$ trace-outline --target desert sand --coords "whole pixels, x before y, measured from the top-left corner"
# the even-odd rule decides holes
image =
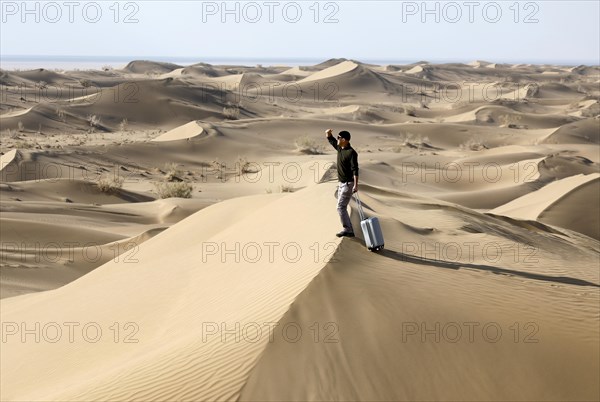
[[[491,400],[600,400],[600,66],[514,65],[480,61],[465,64],[370,65],[356,60],[332,59],[313,66],[230,66],[201,63],[189,66],[133,60],[125,68],[102,71],[0,71],[3,94],[0,113],[0,317],[2,325],[0,399],[4,401],[325,400]],[[357,238],[337,238],[335,153],[323,135],[327,128],[350,131],[360,164],[359,190],[367,215],[380,218],[386,247],[377,253],[366,250],[354,201],[349,207]]]

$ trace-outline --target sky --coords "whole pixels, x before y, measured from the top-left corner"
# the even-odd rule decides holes
[[[476,60],[503,62],[583,64],[600,64],[600,0],[582,1],[343,1],[145,1],[12,1],[0,0],[0,56],[4,58],[16,55],[57,56],[115,56],[129,58],[195,58],[199,61],[220,59],[319,60],[341,57],[363,61],[449,61],[466,62]]]

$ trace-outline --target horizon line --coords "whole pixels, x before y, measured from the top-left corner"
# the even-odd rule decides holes
[[[492,63],[523,64],[545,64],[569,66],[576,65],[583,65],[600,66],[600,59],[594,60],[561,60],[539,59],[524,60],[520,59],[500,59],[496,60],[481,58],[466,59],[462,58],[450,59],[437,59],[421,58],[411,62],[407,59],[372,57],[299,57],[259,57],[205,56],[200,57],[190,56],[169,56],[147,55],[134,55],[130,56],[118,55],[46,55],[18,54],[5,54],[0,56],[0,62],[30,61],[110,61],[156,61],[161,62],[186,61],[198,63],[209,61],[235,61],[242,62],[246,61],[257,62],[324,62],[335,59],[340,59],[374,63],[381,62],[388,64],[394,63],[411,64],[424,62],[436,64],[465,63],[480,61]]]

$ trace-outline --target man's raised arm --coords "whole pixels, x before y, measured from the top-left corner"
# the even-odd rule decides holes
[[[334,149],[338,150],[338,147],[336,139],[334,138],[332,132],[333,134],[332,129],[328,129],[327,131],[326,129],[326,135],[327,139]]]

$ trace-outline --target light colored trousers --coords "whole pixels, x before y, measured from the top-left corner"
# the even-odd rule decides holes
[[[344,231],[353,233],[353,229],[351,221],[349,215],[347,211],[347,207],[352,197],[353,182],[344,183],[340,182],[338,188],[338,198],[337,209]]]

